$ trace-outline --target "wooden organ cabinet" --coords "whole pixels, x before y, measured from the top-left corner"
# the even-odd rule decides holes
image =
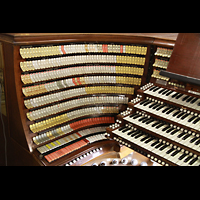
[[[186,116],[183,121],[193,116],[194,120],[198,120],[199,111],[189,104],[194,101],[197,107],[199,103],[198,94],[191,92],[189,98],[184,84],[175,81],[170,82],[170,78],[164,75],[160,75],[161,70],[166,70],[173,50],[177,34],[91,34],[39,33],[1,33],[0,38],[2,57],[4,67],[2,71],[2,80],[5,98],[5,114],[1,110],[4,123],[7,142],[7,149],[8,165],[43,165],[47,166],[84,165],[90,161],[111,152],[119,152],[122,145],[126,146],[146,157],[150,160],[165,165],[175,165],[171,160],[153,152],[155,145],[150,149],[148,144],[153,142],[160,148],[167,149],[173,148],[175,155],[183,153],[185,158],[193,159],[196,164],[200,154],[196,146],[186,146],[182,138],[188,136],[197,143],[200,139],[198,129],[188,127],[172,120],[165,121],[165,116],[160,116],[159,108],[166,109],[165,115],[176,111]],[[174,96],[176,100],[181,94],[184,99],[184,108],[180,103],[162,96],[165,92],[170,97]],[[160,134],[154,131],[159,126],[166,129],[167,134]],[[158,123],[151,129],[141,123]],[[126,158],[120,163],[127,164]],[[133,160],[132,165],[138,165]],[[1,139],[3,147],[5,142]],[[156,106],[158,111],[154,111]],[[144,147],[143,143],[148,145]]]

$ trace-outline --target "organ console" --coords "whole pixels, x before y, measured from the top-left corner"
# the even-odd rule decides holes
[[[177,34],[102,34],[26,33],[0,33],[0,44],[4,66],[2,73],[4,86],[6,111],[2,116],[5,127],[5,131],[8,147],[5,151],[5,155],[8,159],[8,165],[70,166],[91,165],[106,166],[111,165],[130,166],[163,165],[199,165],[200,158],[199,147],[200,142],[199,131],[199,109],[200,101],[197,87],[189,85],[183,82],[171,79],[167,73]],[[124,146],[130,148],[132,152],[123,157],[118,157]],[[4,140],[1,140],[1,146],[4,146]]]

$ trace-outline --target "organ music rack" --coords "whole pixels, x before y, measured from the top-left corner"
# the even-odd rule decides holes
[[[4,67],[6,106],[7,113],[4,117],[4,121],[6,125],[6,134],[9,142],[8,155],[9,165],[44,165],[48,166],[57,165],[64,165],[76,159],[76,165],[80,165],[88,160],[111,150],[119,151],[119,146],[117,141],[107,139],[104,135],[107,126],[115,121],[117,113],[122,112],[126,110],[128,102],[132,99],[136,97],[135,91],[147,83],[151,76],[154,69],[155,53],[158,48],[173,49],[174,44],[174,40],[163,38],[163,34],[56,34],[42,34],[38,33],[32,34],[5,34],[1,33],[0,38],[4,59]],[[84,156],[88,152],[94,150],[97,152],[92,155]],[[176,34],[171,36],[176,38]]]

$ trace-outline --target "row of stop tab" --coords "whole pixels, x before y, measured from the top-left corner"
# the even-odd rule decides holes
[[[44,57],[48,56],[61,55],[77,53],[121,53],[138,54],[145,55],[147,50],[147,47],[143,46],[129,45],[107,44],[94,44],[91,43],[87,44],[72,44],[62,45],[50,46],[34,47],[30,47],[20,48],[20,54],[24,60],[24,58]]]
[[[145,63],[145,57],[129,56],[109,55],[77,55],[79,56],[75,56],[61,57],[55,58],[39,60],[28,61],[20,62],[20,65],[21,69],[23,72],[37,70],[52,68],[57,67],[71,65],[83,64],[90,63],[120,63],[127,64],[140,65],[144,65]]]
[[[33,73],[27,74],[23,74],[21,75],[21,79],[24,84],[31,84],[33,83],[45,81],[52,80],[60,78],[63,78],[71,76],[79,75],[94,74],[98,73],[113,74],[125,74],[138,75],[142,76],[144,72],[144,68],[139,67],[125,66],[117,66],[99,65],[96,65],[92,66],[83,66],[71,67],[59,69]]]
[[[71,133],[73,131],[77,131],[75,130],[81,129],[86,127],[91,126],[102,124],[110,124],[114,123],[114,117],[109,117],[105,116],[107,117],[96,117],[88,118],[76,121],[72,123],[65,125],[60,126],[44,133],[38,135],[34,137],[33,138],[34,143],[38,145],[44,142],[49,141],[58,137],[64,135]]]

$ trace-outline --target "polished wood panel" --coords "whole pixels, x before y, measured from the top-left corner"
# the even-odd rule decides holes
[[[167,71],[178,74],[198,79],[200,79],[200,69],[199,65],[200,61],[200,33],[180,33],[177,38],[177,40],[168,66]]]
[[[7,42],[12,43],[15,45],[26,45],[47,44],[51,39],[51,43],[72,42],[98,41],[99,42],[113,42],[134,43],[136,42],[146,44],[151,44],[163,46],[173,46],[175,43],[178,33],[3,33],[1,34],[0,35],[0,39],[3,41]]]

